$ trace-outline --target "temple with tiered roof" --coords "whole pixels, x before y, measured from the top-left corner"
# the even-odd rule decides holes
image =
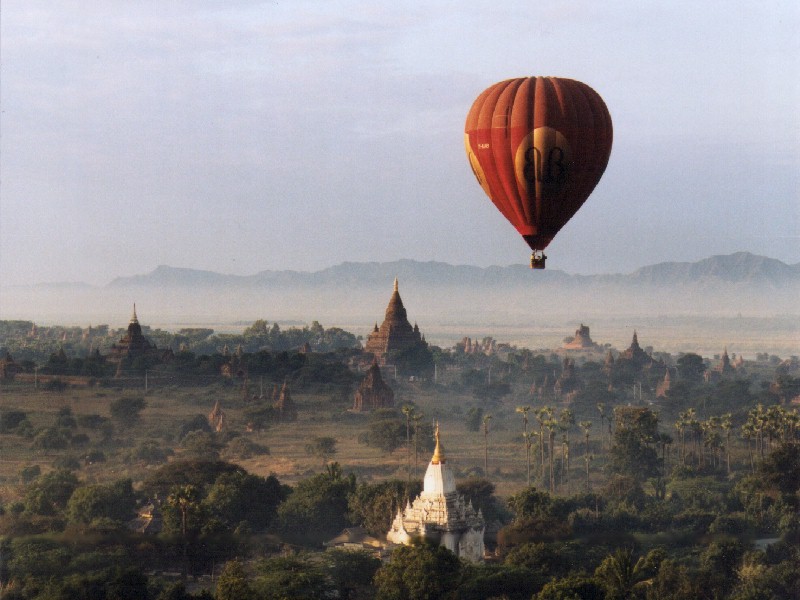
[[[416,324],[412,326],[408,320],[406,311],[399,293],[397,277],[395,279],[393,292],[386,310],[384,320],[380,326],[376,323],[372,332],[368,335],[364,351],[371,353],[381,364],[385,364],[387,354],[396,351],[400,352],[418,347],[427,347],[424,337]]]
[[[387,536],[388,543],[409,545],[416,538],[428,539],[446,547],[458,556],[472,562],[479,562],[483,560],[485,523],[482,512],[473,508],[472,504],[457,492],[454,474],[447,464],[444,452],[440,442],[438,423],[435,430],[436,447],[425,474],[422,493],[412,502],[408,502],[404,508],[397,511]]]
[[[109,362],[117,362],[120,368],[125,364],[136,358],[151,355],[157,351],[156,346],[150,343],[148,339],[144,336],[136,312],[136,306],[134,303],[133,308],[133,312],[128,326],[126,335],[112,345],[108,357]]]

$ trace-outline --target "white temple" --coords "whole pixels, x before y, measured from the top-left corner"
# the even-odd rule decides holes
[[[435,451],[425,473],[423,491],[412,503],[408,502],[404,509],[398,510],[387,536],[389,542],[399,544],[410,544],[413,539],[419,537],[432,540],[444,546],[460,557],[473,562],[483,561],[485,524],[481,511],[475,511],[471,503],[466,501],[456,490],[454,475],[447,464],[439,438],[438,423],[435,432],[436,444]]]

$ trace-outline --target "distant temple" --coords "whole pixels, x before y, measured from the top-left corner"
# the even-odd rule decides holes
[[[416,324],[412,327],[408,320],[406,310],[403,305],[398,289],[398,281],[395,277],[394,289],[385,313],[385,319],[379,328],[377,322],[372,332],[368,335],[365,347],[365,351],[373,354],[380,364],[385,364],[387,353],[394,351],[402,351],[418,347],[428,347]]]
[[[137,358],[152,355],[157,352],[156,346],[150,343],[148,339],[143,335],[141,326],[137,318],[135,303],[132,316],[129,323],[126,335],[122,337],[119,341],[112,345],[108,357],[109,362],[114,362],[118,363],[120,369],[125,364]]]
[[[581,384],[576,372],[575,361],[570,358],[565,358],[563,362],[563,366],[561,374],[556,380],[554,387],[554,392],[557,398],[561,398],[564,396],[568,396],[579,389]]]
[[[384,408],[389,408],[394,406],[394,392],[383,380],[377,360],[375,360],[364,378],[355,394],[353,410],[361,412]]]
[[[734,375],[738,371],[743,371],[744,362],[741,356],[736,359],[732,362],[730,358],[726,347],[723,352],[719,364],[704,372],[704,380],[708,383],[713,383]]]
[[[471,503],[457,493],[453,472],[446,463],[445,455],[440,443],[438,424],[435,430],[436,447],[424,477],[423,491],[412,503],[408,502],[405,508],[398,510],[387,535],[387,540],[391,543],[409,545],[416,536],[431,540],[447,548],[460,557],[472,562],[479,562],[483,560],[485,523],[481,510],[475,511]]]
[[[221,432],[225,428],[226,422],[226,416],[220,405],[220,401],[218,399],[208,416],[208,422],[210,427],[216,432]]]
[[[578,330],[577,329],[572,340],[563,344],[563,349],[572,350],[590,350],[599,349],[599,346],[591,339],[589,327],[581,324]]]
[[[275,409],[278,420],[282,422],[295,421],[297,418],[297,409],[291,397],[289,390],[288,383],[286,381],[281,388],[273,407]]]

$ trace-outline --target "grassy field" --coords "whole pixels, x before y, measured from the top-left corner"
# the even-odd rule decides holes
[[[245,405],[239,390],[232,387],[211,386],[202,388],[169,388],[150,390],[144,395],[147,405],[137,423],[115,423],[112,442],[103,444],[97,431],[78,428],[73,432],[87,434],[91,440],[86,448],[42,451],[34,448],[31,438],[13,434],[0,435],[0,492],[3,504],[18,499],[21,491],[20,470],[38,464],[44,473],[66,456],[81,458],[91,448],[99,448],[106,456],[106,461],[87,465],[82,460],[78,476],[87,481],[105,481],[129,476],[137,485],[154,467],[125,459],[130,450],[148,439],[175,451],[172,461],[183,454],[177,432],[185,421],[198,414],[207,415],[218,399],[226,414],[228,432],[237,432],[270,449],[270,454],[235,461],[252,473],[263,475],[275,474],[283,482],[291,484],[323,469],[322,460],[306,453],[306,444],[316,436],[331,436],[337,440],[337,452],[333,459],[339,462],[345,472],[352,472],[365,481],[407,477],[408,459],[414,460],[413,441],[410,453],[405,445],[388,454],[359,442],[359,435],[369,427],[369,415],[350,413],[343,404],[333,405],[327,396],[298,393],[291,395],[298,408],[298,419],[293,422],[276,424],[261,432],[245,432]],[[425,389],[413,383],[396,383],[398,405],[412,400],[423,413],[425,422],[440,421],[442,443],[448,460],[458,479],[483,470],[484,462],[484,432],[467,432],[464,414],[479,402],[471,396],[462,396]],[[60,409],[68,407],[80,423],[80,416],[94,414],[110,418],[109,406],[117,397],[143,397],[143,390],[117,390],[102,388],[71,388],[61,393],[38,390],[29,385],[11,384],[0,387],[0,410],[24,410],[35,429],[54,425]],[[509,396],[504,403],[485,409],[493,415],[489,430],[489,478],[495,483],[499,495],[507,495],[524,488],[526,480],[525,451],[521,437],[522,421],[513,399]],[[572,467],[573,490],[583,485],[583,442],[574,431]],[[421,479],[430,458],[430,451],[418,452],[417,473]]]

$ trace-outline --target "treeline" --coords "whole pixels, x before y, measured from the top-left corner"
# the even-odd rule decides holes
[[[795,598],[800,582],[800,524],[798,517],[800,486],[800,446],[796,437],[776,443],[758,462],[756,473],[735,478],[685,477],[678,468],[668,478],[665,494],[646,494],[643,488],[646,479],[614,466],[603,488],[559,498],[531,485],[503,502],[494,495],[494,486],[483,478],[459,481],[458,488],[499,530],[492,561],[478,565],[461,562],[446,549],[425,543],[395,549],[388,564],[360,550],[320,552],[322,542],[349,526],[363,526],[371,535],[384,536],[394,510],[421,490],[421,481],[364,482],[342,471],[337,462],[290,488],[273,476],[258,477],[231,463],[201,459],[174,461],[153,471],[136,492],[128,479],[98,485],[82,481],[65,469],[38,476],[28,484],[23,501],[2,507],[3,563],[0,575],[4,599],[64,598],[213,599],[344,598],[581,599],[693,600],[699,598],[745,600]],[[126,526],[136,507],[152,501],[160,512],[164,528],[157,534],[135,533]],[[215,572],[216,580],[204,579],[204,591],[186,592],[185,581]],[[765,550],[752,545],[759,535],[772,538]],[[613,448],[624,444],[626,435],[617,432]]]
[[[211,328],[182,328],[175,333],[142,325],[143,335],[161,350],[188,351],[197,354],[222,354],[226,346],[232,354],[241,347],[242,352],[254,353],[262,350],[274,352],[296,350],[307,344],[313,352],[333,352],[338,350],[360,348],[360,342],[356,335],[337,327],[326,328],[316,321],[301,327],[294,326],[282,329],[277,322],[271,324],[264,320],[257,320],[240,334],[216,333]],[[69,359],[85,359],[94,355],[95,351],[102,355],[107,355],[112,346],[128,332],[126,328],[110,329],[108,325],[86,327],[36,326],[30,321],[0,321],[0,355],[10,352],[16,361],[30,367],[47,362],[51,356],[62,350]]]

